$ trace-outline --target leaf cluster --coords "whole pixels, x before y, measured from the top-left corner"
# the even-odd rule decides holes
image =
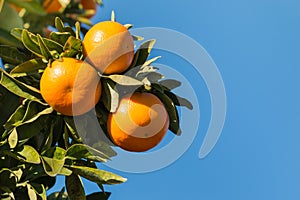
[[[82,42],[80,37],[82,30],[79,23],[74,24],[75,29],[70,26],[66,26],[60,18],[56,17],[55,22],[56,31],[51,32],[49,38],[33,33],[27,29],[16,28],[11,31],[11,35],[19,42],[21,46],[0,45],[0,56],[6,63],[6,70],[0,69],[0,176],[0,197],[4,199],[46,199],[46,191],[54,185],[56,175],[66,175],[66,190],[51,194],[47,199],[108,199],[109,193],[104,192],[103,185],[119,184],[127,180],[116,174],[98,169],[96,163],[106,162],[116,155],[112,148],[113,144],[109,141],[109,137],[99,140],[100,135],[108,135],[106,126],[108,113],[115,111],[122,96],[136,91],[152,93],[158,97],[166,107],[170,120],[169,128],[176,136],[181,134],[179,118],[177,107],[182,106],[192,109],[192,104],[186,99],[178,96],[171,91],[181,85],[179,81],[165,78],[153,64],[160,57],[148,58],[155,43],[155,39],[143,42],[135,52],[133,62],[127,71],[122,74],[116,74],[106,75],[100,74],[103,90],[100,100],[93,111],[77,117],[70,117],[62,115],[51,108],[43,99],[39,90],[39,80],[46,66],[53,61],[62,57],[71,57],[79,59],[84,59],[82,51]],[[87,179],[97,184],[102,191],[101,193],[96,193],[86,196],[81,178]],[[141,40],[141,37],[133,36],[134,39]],[[127,29],[133,25],[126,25]],[[114,13],[111,17],[114,21]],[[100,125],[101,129],[96,128]]]

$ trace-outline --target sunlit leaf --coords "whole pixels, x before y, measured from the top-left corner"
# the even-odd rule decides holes
[[[31,86],[25,84],[17,80],[12,77],[6,72],[4,70],[0,69],[0,84],[13,93],[21,97],[26,98],[31,100],[36,101],[42,104],[46,104],[41,101],[42,97],[39,90],[38,90]]]
[[[46,190],[44,186],[41,184],[33,183],[29,183],[31,184],[27,184],[27,188],[29,188],[29,187],[35,192],[36,196],[37,196],[43,199],[44,200],[48,199],[47,198],[46,194]],[[37,199],[39,199],[38,197]]]
[[[48,65],[44,63],[41,58],[36,58],[38,59],[32,59],[17,66],[9,73],[13,76],[11,77],[20,77],[27,76],[32,74],[41,73],[47,66]]]
[[[109,184],[109,185],[122,183],[126,181],[127,179],[113,173],[98,169],[89,167],[81,166],[75,166],[73,165],[69,167],[72,169],[74,173],[79,175],[93,182],[100,184]]]
[[[104,153],[99,150],[93,148],[87,145],[83,144],[74,144],[69,148],[67,149],[66,156],[67,158],[76,159],[80,159],[84,158],[95,161],[102,162],[106,162],[110,157]]]
[[[53,147],[43,152],[42,157],[42,161],[45,172],[50,176],[55,176],[60,173],[64,165],[65,160],[65,156],[66,152],[65,150],[59,147]]]
[[[35,41],[34,35],[25,29],[23,29],[22,32],[22,41],[25,47],[30,51],[37,56],[42,58],[43,56],[42,52],[41,51],[39,46],[38,41]]]

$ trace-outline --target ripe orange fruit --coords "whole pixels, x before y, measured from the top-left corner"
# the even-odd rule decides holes
[[[168,129],[169,123],[169,119],[168,114],[163,104],[158,97],[152,94],[148,93],[141,93],[137,92],[130,95],[128,95],[122,98],[115,113],[109,113],[107,125],[109,135],[113,142],[118,146],[127,151],[140,152],[146,151],[156,146],[162,139],[165,135]]]
[[[97,70],[105,74],[109,74],[120,73],[124,72],[130,65],[133,59],[134,55],[134,46],[133,39],[126,27],[121,24],[117,22],[109,21],[103,21],[93,26],[86,34],[83,41],[83,50],[88,62],[92,64]]]
[[[65,57],[60,61],[55,61],[51,63],[51,65],[46,68],[41,78],[40,83],[40,89],[42,96],[47,103],[55,110],[65,115],[72,116],[80,115],[85,113],[92,109],[99,100],[101,95],[101,84],[99,78],[95,69],[88,64],[80,60]]]
[[[94,14],[86,16],[85,17],[89,18],[93,17],[97,10],[97,4],[95,0],[81,0],[80,2],[84,9],[87,10],[93,10],[94,12]]]
[[[46,12],[49,13],[62,12],[64,8],[65,8],[69,1],[67,0],[68,1],[63,0],[59,1],[61,0],[45,0],[43,4],[43,6]]]
[[[43,4],[43,6],[45,9],[47,13],[49,13],[62,12],[70,2],[70,0],[45,0]],[[97,8],[97,4],[95,0],[80,0],[81,6],[82,4],[83,9],[88,10],[94,10],[94,13],[96,13]],[[87,18],[90,18],[94,15],[89,15],[91,16],[87,16]]]

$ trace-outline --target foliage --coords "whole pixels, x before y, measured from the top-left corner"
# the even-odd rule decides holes
[[[119,184],[127,180],[118,175],[99,169],[96,164],[106,162],[116,155],[110,144],[99,140],[96,133],[88,131],[91,125],[89,119],[93,118],[97,119],[105,135],[107,135],[106,122],[108,113],[116,110],[120,97],[130,92],[138,90],[155,94],[161,99],[167,110],[170,118],[170,130],[177,135],[181,134],[178,112],[176,106],[185,106],[192,110],[192,104],[187,100],[174,94],[171,90],[181,85],[179,81],[164,78],[162,74],[158,73],[157,68],[151,65],[160,57],[148,59],[155,40],[146,41],[136,50],[133,62],[128,70],[123,74],[100,75],[103,88],[101,100],[96,106],[96,112],[89,112],[81,116],[76,117],[76,126],[73,118],[62,115],[51,108],[43,99],[39,90],[39,81],[44,70],[51,61],[65,57],[72,57],[83,60],[81,35],[85,33],[87,29],[82,26],[83,23],[91,25],[90,21],[84,17],[85,11],[74,1],[67,5],[61,13],[47,14],[42,6],[42,2],[38,0],[26,1],[7,0],[2,2],[0,20],[3,21],[3,16],[11,15],[6,25],[0,25],[0,56],[4,63],[4,69],[0,69],[0,199],[47,199],[51,200],[74,199],[108,199],[110,193],[104,191],[103,185]],[[47,196],[45,192],[54,185],[59,174],[66,177],[65,189]],[[97,184],[102,192],[86,195],[82,181],[82,177]],[[50,24],[56,30],[47,36],[44,31]],[[18,14],[8,3],[13,4],[23,9]],[[80,130],[86,130],[83,136],[77,129],[79,125]],[[137,40],[142,37],[132,36]],[[84,140],[87,138],[94,138],[89,141]],[[126,25],[127,29],[133,25]],[[114,13],[111,17],[114,21]]]

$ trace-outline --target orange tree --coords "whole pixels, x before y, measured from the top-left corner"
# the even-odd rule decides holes
[[[116,22],[113,13],[110,21],[101,22],[93,26],[89,19],[96,11],[95,3],[102,3],[94,0],[84,1],[76,0],[62,1],[34,0],[30,1],[0,0],[0,57],[3,61],[0,72],[0,199],[108,199],[110,193],[104,190],[104,185],[121,183],[127,180],[116,174],[99,169],[100,164],[117,155],[111,146],[116,145],[127,151],[146,151],[157,145],[165,135],[168,129],[176,135],[181,135],[177,106],[185,106],[192,110],[191,102],[174,94],[171,90],[181,85],[178,80],[166,79],[151,64],[160,57],[147,59],[156,40],[144,41],[134,53],[133,40],[141,40],[141,37],[131,35],[128,30],[132,25],[122,25]],[[59,174],[65,176],[65,188],[46,197],[46,191],[54,185]],[[100,192],[86,195],[82,181],[82,177],[99,185]],[[88,131],[91,118],[95,118],[107,140],[101,140],[98,133]],[[103,38],[94,38],[100,32]]]

